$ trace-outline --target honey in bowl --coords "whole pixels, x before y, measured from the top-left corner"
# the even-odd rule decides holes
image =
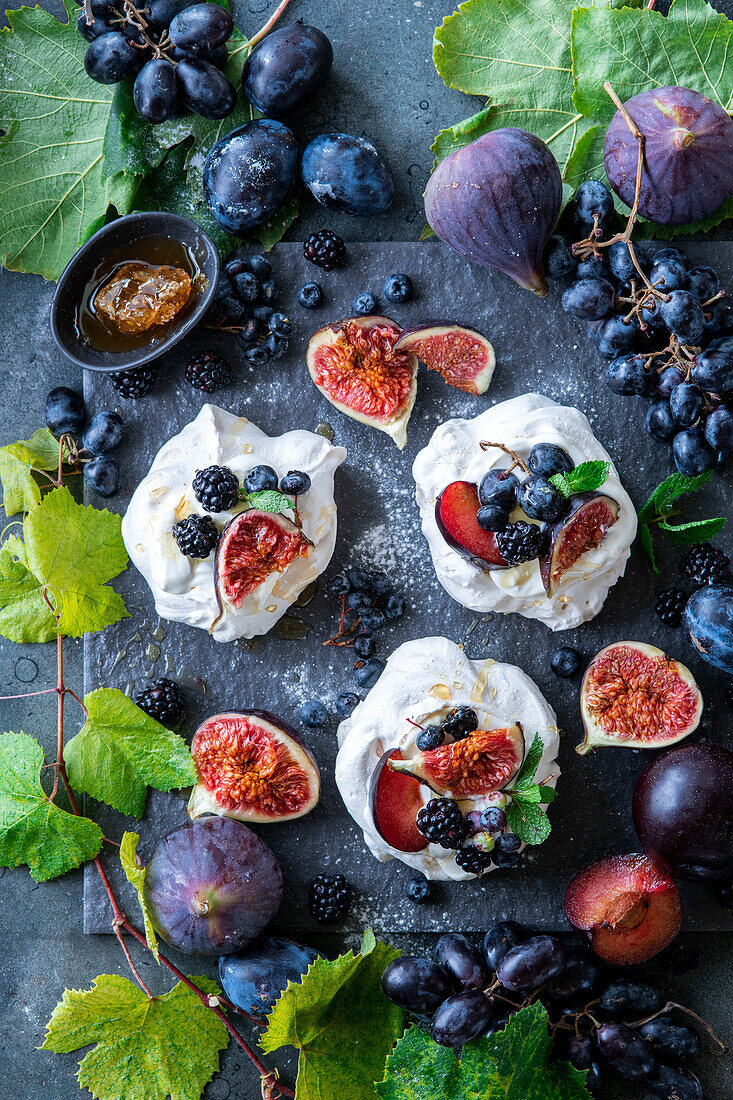
[[[84,289],[76,318],[76,329],[80,341],[100,352],[123,352],[150,346],[165,339],[190,313],[207,284],[193,251],[172,237],[148,237],[118,246],[94,270]]]

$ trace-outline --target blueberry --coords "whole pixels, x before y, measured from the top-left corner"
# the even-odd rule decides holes
[[[652,437],[662,442],[670,442],[679,429],[679,425],[675,421],[670,406],[669,400],[661,398],[651,403],[646,415],[647,430]]]
[[[501,809],[497,807],[489,807],[481,812],[480,817],[481,828],[491,833],[498,832],[504,828],[507,820],[505,812]]]
[[[490,470],[483,477],[479,485],[478,492],[479,501],[483,505],[491,504],[499,507],[508,512],[516,505],[516,493],[519,483],[518,479],[515,475],[504,470]]]
[[[584,225],[592,226],[595,219],[607,219],[614,210],[612,195],[601,181],[591,179],[580,184],[576,191],[574,199],[576,221]]]
[[[261,285],[255,274],[245,270],[238,273],[232,277],[231,281],[235,291],[240,300],[245,303],[254,303],[259,299],[261,291]]]
[[[423,728],[417,736],[416,741],[417,748],[421,751],[432,751],[441,746],[444,742],[444,733],[442,725],[430,725]]]
[[[505,510],[494,504],[487,504],[480,507],[476,514],[476,519],[479,526],[483,529],[489,531],[502,531],[507,527],[509,520],[508,514]]]
[[[278,478],[274,469],[266,465],[257,465],[250,470],[245,477],[243,482],[243,486],[246,492],[250,493],[277,489],[278,483]]]
[[[429,880],[423,876],[415,876],[408,881],[406,888],[406,893],[409,899],[417,903],[425,902],[429,898],[431,891],[431,884]]]
[[[328,719],[328,714],[325,706],[320,700],[312,699],[301,706],[299,714],[300,720],[304,725],[314,728],[324,726]]]
[[[122,438],[123,432],[123,422],[120,416],[112,411],[106,410],[96,414],[82,435],[82,444],[86,450],[95,455],[105,454],[118,446]]]
[[[702,393],[697,387],[690,383],[683,382],[674,389],[669,400],[670,410],[677,424],[684,427],[689,427],[697,421],[703,409],[704,403],[704,398]]]
[[[567,242],[560,236],[555,235],[550,238],[544,252],[543,263],[546,275],[550,278],[558,278],[569,275],[575,270],[576,260]]]
[[[265,325],[269,325],[269,320],[274,311],[274,309],[269,305],[259,305],[254,308],[253,315],[255,317]]]
[[[250,365],[259,366],[263,365],[269,361],[270,356],[268,351],[263,344],[256,343],[245,351],[245,358]]]
[[[514,833],[502,833],[496,838],[494,851],[506,854],[510,854],[518,852],[521,842],[518,836]]]
[[[698,476],[711,466],[713,461],[713,453],[706,441],[703,432],[698,428],[687,428],[677,433],[672,442],[673,457],[678,471],[687,476]]]
[[[555,474],[569,472],[574,469],[574,462],[563,448],[557,445],[549,443],[538,443],[533,446],[528,459],[528,466],[532,472],[547,478]]]
[[[401,304],[410,300],[413,295],[413,284],[410,278],[405,274],[398,274],[389,275],[384,284],[383,291],[386,298],[391,302]]]
[[[268,319],[268,327],[270,332],[281,338],[288,338],[292,333],[292,324],[289,318],[280,312],[273,312]]]
[[[338,596],[345,595],[349,592],[351,585],[347,576],[343,573],[337,573],[331,580],[329,584],[329,591],[334,595]]]
[[[567,500],[546,477],[531,473],[519,486],[517,493],[517,503],[528,517],[546,522],[550,522],[558,518],[566,512],[568,507]]]
[[[85,419],[85,407],[81,395],[66,387],[56,387],[47,394],[45,405],[45,419],[48,429],[57,437],[67,433],[76,434],[81,430]]]
[[[375,657],[373,657],[366,661],[364,665],[355,670],[354,677],[358,686],[366,688],[371,688],[377,681],[385,666],[385,662]]]
[[[293,495],[302,495],[310,489],[311,485],[311,478],[307,473],[300,471],[290,471],[280,480],[280,492]]]
[[[378,309],[376,300],[372,294],[368,292],[362,292],[353,300],[353,310],[355,314],[366,316],[376,314]]]
[[[336,699],[335,707],[338,715],[342,717],[349,717],[360,701],[359,696],[352,692],[343,692]]]
[[[373,655],[375,648],[375,644],[374,639],[368,634],[364,633],[359,635],[354,639],[353,646],[354,651],[359,658],[365,659]]]
[[[377,631],[383,629],[386,624],[387,620],[384,612],[378,608],[372,607],[361,613],[361,623],[364,629],[368,631]]]
[[[119,466],[113,458],[104,455],[95,458],[84,466],[84,480],[94,492],[103,497],[109,497],[117,493],[121,485],[121,474]]]
[[[298,292],[297,299],[300,306],[304,308],[311,309],[317,308],[322,304],[323,298],[323,292],[321,287],[315,283],[308,283],[301,287]]]
[[[518,852],[504,852],[495,848],[492,852],[491,859],[498,869],[511,869],[517,865],[519,858]]]
[[[404,614],[406,606],[404,598],[398,594],[394,593],[387,598],[385,609],[385,614],[388,619],[398,619]]]
[[[376,571],[370,575],[370,586],[371,590],[376,597],[384,597],[388,596],[392,593],[393,587],[392,583],[388,575],[382,571]]]
[[[581,654],[574,648],[567,646],[561,646],[555,650],[552,655],[550,664],[553,672],[560,678],[570,678],[576,675],[579,671],[581,666],[582,660]]]

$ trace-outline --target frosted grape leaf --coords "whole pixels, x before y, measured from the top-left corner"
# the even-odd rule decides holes
[[[44,762],[43,749],[35,739],[24,733],[8,732],[0,735],[0,866],[13,867],[26,863],[34,880],[42,882],[63,874],[97,855],[103,843],[103,832],[94,821],[69,813],[50,802],[40,783],[40,772]]]

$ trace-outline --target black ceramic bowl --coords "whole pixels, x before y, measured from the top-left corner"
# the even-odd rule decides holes
[[[98,230],[80,249],[68,264],[58,283],[51,307],[51,329],[56,345],[71,360],[83,368],[94,371],[107,372],[137,367],[156,359],[178,342],[201,320],[216,290],[220,266],[218,251],[210,237],[194,222],[184,217],[165,212],[140,212],[121,217]],[[205,285],[187,316],[177,325],[172,322],[170,333],[156,342],[126,351],[97,351],[80,339],[77,329],[77,316],[83,292],[97,268],[112,251],[142,239],[167,237],[181,243],[195,259],[196,263],[205,280]]]

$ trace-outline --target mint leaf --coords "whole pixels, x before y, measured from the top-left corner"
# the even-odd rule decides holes
[[[66,990],[51,1015],[42,1049],[65,1054],[95,1044],[81,1060],[77,1076],[81,1089],[87,1089],[99,1100],[197,1100],[219,1067],[219,1054],[228,1044],[228,1033],[224,1025],[192,991],[180,981],[165,995],[150,998],[130,980],[117,975],[99,975],[88,990]],[[191,980],[207,993],[217,995],[220,991],[216,983],[205,977],[191,976]]]
[[[136,855],[139,838],[137,833],[125,831],[120,847],[120,861],[124,872],[127,879],[137,892],[143,919],[146,940],[155,958],[159,963],[159,950],[151,916],[144,892],[146,876],[146,868],[138,865]]]
[[[639,526],[639,539],[642,550],[646,557],[654,572],[659,576],[660,570],[657,564],[654,551],[651,531],[648,525],[643,524]]]
[[[526,799],[522,793],[512,789],[511,794],[512,800],[506,808],[507,821],[512,831],[523,841],[529,845],[539,845],[550,835],[551,827],[548,817],[535,801]]]
[[[30,511],[41,501],[41,490],[31,468],[51,471],[57,469],[59,457],[59,444],[47,428],[37,430],[29,440],[16,441],[0,449],[0,479],[3,489],[3,505],[8,516]],[[0,58],[3,39],[0,35]]]
[[[536,733],[520,768],[516,776],[513,784],[515,787],[533,780],[544,751],[544,746],[540,735]]]
[[[590,1095],[584,1084],[584,1074],[560,1059],[552,1060],[552,1042],[548,1029],[549,1018],[546,1010],[539,1002],[522,1009],[511,1017],[505,1028],[488,1038],[483,1038],[464,1044],[459,1061],[453,1049],[440,1046],[416,1026],[412,1026],[399,1041],[387,1060],[384,1077],[375,1087],[380,1100],[498,1100],[589,1100]]]
[[[679,496],[696,491],[707,483],[712,478],[712,470],[708,469],[700,475],[692,477],[675,472],[669,476],[654,489],[637,515],[641,523],[662,515],[671,510],[675,501]]]
[[[148,786],[165,791],[190,785],[196,782],[197,774],[192,757],[184,739],[152,719],[117,689],[98,689],[85,697],[88,717],[80,732],[67,743],[65,755],[70,783],[76,789],[84,792],[126,814],[139,817],[143,814]]]
[[[27,567],[24,544],[14,535],[7,537],[0,551],[0,635],[18,643],[47,642],[57,636],[55,616],[42,596],[42,585]]]
[[[556,789],[544,784],[538,785],[538,790],[540,794],[539,802],[546,804],[553,802],[557,798],[557,793]]]
[[[240,498],[248,503],[253,507],[261,511],[273,513],[282,513],[287,509],[294,510],[295,506],[291,498],[275,490],[265,490],[249,493],[243,490],[240,493]]]
[[[602,486],[608,478],[610,471],[610,462],[598,460],[590,460],[582,463],[567,473],[558,473],[551,476],[549,480],[561,493],[566,498],[578,493],[592,491]]]
[[[269,1014],[267,1027],[259,1042],[264,1052],[272,1052],[283,1046],[292,1046],[299,1050],[297,1088],[298,1100],[346,1100],[374,1100],[374,1082],[382,1076],[386,1058],[403,1029],[403,1013],[386,999],[380,986],[383,969],[400,953],[386,944],[377,943],[371,929],[366,930],[359,954],[348,952],[331,962],[324,958],[317,958],[300,982],[289,984]]]
[[[58,633],[64,636],[78,637],[85,633],[97,630],[128,616],[123,599],[105,583],[114,577],[126,567],[128,559],[120,533],[121,518],[107,511],[76,503],[66,486],[52,490],[26,517],[23,525],[27,566],[46,590],[58,617]]]
[[[0,163],[0,191],[6,197],[0,212],[0,263],[13,270],[36,273],[55,281],[80,245],[101,225],[111,205],[122,215],[131,209],[136,179],[119,171],[104,179],[102,153],[115,86],[93,83],[84,71],[83,60],[88,44],[75,29],[79,8],[66,0],[67,23],[62,23],[39,7],[23,7],[8,14],[9,29],[0,34],[0,66],[4,75],[0,92],[0,125],[4,155]]]
[[[672,525],[663,520],[658,526],[660,531],[671,541],[679,545],[691,545],[705,542],[717,535],[725,527],[726,520],[723,516],[704,520],[692,521],[678,525]]]
[[[103,842],[103,832],[94,821],[67,812],[50,802],[40,783],[40,772],[44,762],[43,750],[37,741],[24,733],[8,732],[0,735],[0,866],[12,868],[26,863],[34,880],[42,882],[63,874],[98,855]]]

